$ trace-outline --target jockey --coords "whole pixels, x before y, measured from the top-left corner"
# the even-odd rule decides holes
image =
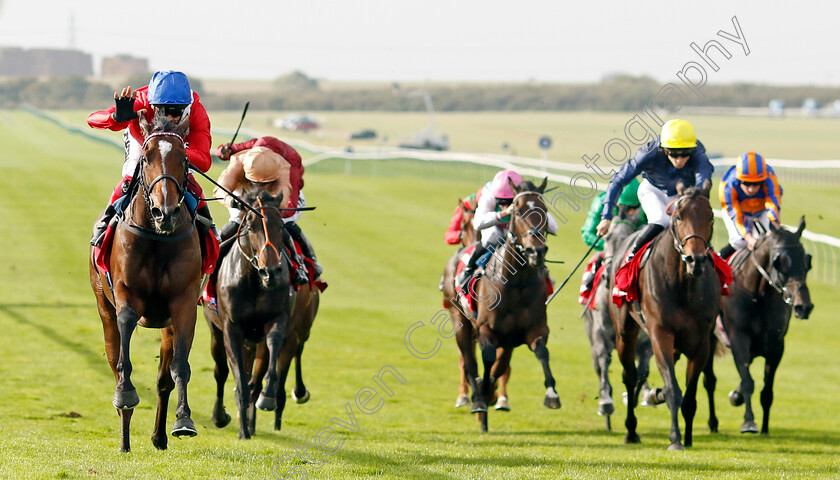
[[[214,153],[223,160],[230,160],[230,165],[220,174],[218,183],[228,190],[234,192],[251,184],[259,185],[273,195],[282,194],[287,208],[302,208],[307,205],[302,191],[304,170],[300,156],[296,150],[284,142],[274,137],[266,136],[242,143],[221,145]],[[302,211],[286,210],[281,213],[284,218],[284,240],[298,267],[295,276],[294,284],[308,284],[308,277],[304,261],[297,253],[291,241],[292,237],[299,244],[304,255],[312,260],[315,266],[315,276],[319,278],[323,269],[318,263],[312,246],[296,222],[302,216]],[[215,187],[214,196],[222,198],[230,213],[230,221],[222,227],[221,238],[223,242],[231,237],[238,231],[242,217],[234,199],[220,188]],[[233,243],[229,242],[220,249],[220,261]]]
[[[463,213],[462,206],[474,210],[477,206],[477,198],[482,190],[479,191],[470,195],[462,200],[460,205],[456,208],[451,219],[450,224],[445,234],[444,239],[447,244],[454,245],[461,243],[462,239],[462,235],[461,222],[463,218]]]
[[[764,160],[762,156],[754,152],[748,152],[741,155],[735,166],[730,167],[724,175],[719,186],[719,196],[722,207],[726,213],[723,218],[729,235],[729,242],[720,252],[721,258],[728,259],[735,251],[744,247],[753,248],[760,233],[755,231],[754,222],[758,221],[767,229],[771,221],[778,226],[780,219],[781,197],[783,192],[773,170]]]
[[[706,188],[711,187],[711,178],[714,168],[706,155],[704,146],[696,138],[694,130],[690,123],[684,120],[675,119],[667,122],[663,125],[660,137],[640,148],[634,158],[630,159],[612,179],[607,189],[602,209],[603,218],[596,228],[597,233],[603,236],[608,232],[616,200],[624,186],[641,173],[644,179],[638,187],[638,197],[644,212],[650,222],[640,236],[636,238],[625,261],[630,260],[641,247],[652,240],[670,224],[670,217],[666,211],[667,205],[677,198],[676,184]]]
[[[174,124],[180,122],[183,116],[189,117],[189,130],[184,139],[188,160],[194,167],[206,172],[211,166],[210,149],[211,145],[210,122],[204,106],[200,103],[198,94],[191,90],[187,77],[181,72],[166,70],[155,72],[147,86],[134,90],[128,85],[120,93],[114,92],[115,106],[91,114],[87,121],[92,128],[116,131],[124,130],[125,160],[122,169],[123,178],[116,187],[105,210],[95,224],[91,245],[99,245],[110,221],[116,212],[113,204],[126,193],[141,156],[144,138],[140,129],[138,112],[144,109],[146,121],[151,122],[158,110]],[[204,217],[210,229],[218,238],[208,206],[204,200],[201,188],[189,172],[187,190],[198,204],[196,212],[199,217]]]
[[[582,278],[581,287],[581,293],[587,293],[591,290],[596,274],[604,259],[603,255],[604,241],[603,237],[599,238],[596,231],[602,217],[602,206],[606,191],[594,198],[591,204],[587,219],[581,229],[581,235],[585,245],[592,246],[598,252],[592,257]],[[640,204],[637,193],[639,182],[635,177],[630,182],[622,191],[617,203],[618,206],[625,206],[631,209],[639,208]],[[635,225],[636,231],[648,223],[643,211]],[[615,215],[618,209],[614,208],[613,215]]]
[[[493,180],[484,186],[479,195],[478,205],[473,220],[473,225],[482,240],[476,242],[476,246],[466,266],[456,280],[457,287],[463,287],[476,270],[478,259],[487,252],[492,252],[505,241],[505,233],[513,207],[512,202],[515,194],[509,183],[510,182],[517,186],[522,182],[522,177],[513,170],[502,170],[495,175]],[[547,233],[556,234],[558,230],[557,222],[550,213],[546,211],[547,221]]]

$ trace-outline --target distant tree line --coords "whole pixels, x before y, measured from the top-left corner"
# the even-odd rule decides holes
[[[663,85],[651,78],[615,75],[596,83],[584,84],[559,84],[537,83],[476,85],[467,83],[451,86],[431,86],[424,88],[432,96],[436,111],[582,111],[637,111],[649,103]],[[247,100],[254,110],[314,111],[425,111],[423,98],[395,95],[391,88],[325,89],[316,81],[297,71],[274,80],[271,92],[226,94],[204,92],[200,79],[190,79],[193,89],[199,93],[205,106],[211,110],[239,110]],[[110,105],[114,88],[76,76],[50,79],[19,78],[0,81],[0,108],[15,108],[23,103],[47,109],[99,109]],[[820,107],[840,99],[840,87],[796,86],[792,87],[739,83],[722,85],[706,85],[702,90],[703,98],[690,97],[686,104],[705,106],[748,107],[767,107],[771,99],[779,99],[788,107],[800,107],[805,99],[814,98]],[[148,82],[148,77],[129,79],[127,84],[142,86]]]

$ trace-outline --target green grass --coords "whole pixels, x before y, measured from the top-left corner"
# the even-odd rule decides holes
[[[307,469],[311,478],[641,478],[836,478],[840,473],[840,416],[840,375],[835,354],[840,335],[832,310],[840,306],[833,287],[812,281],[811,292],[816,308],[809,321],[792,320],[784,359],[777,377],[770,437],[739,435],[743,410],[729,407],[725,394],[737,384],[731,356],[719,359],[717,401],[722,433],[707,433],[705,393],[700,392],[694,447],[685,452],[667,453],[669,419],[666,407],[641,409],[638,416],[642,445],[622,446],[624,409],[619,402],[612,433],[604,431],[603,418],[597,416],[597,387],[576,299],[575,280],[549,306],[551,364],[564,407],[557,412],[542,408],[542,373],[532,353],[520,348],[514,355],[510,413],[490,412],[490,433],[482,435],[468,411],[453,408],[458,380],[455,343],[447,339],[438,353],[425,361],[409,355],[404,344],[404,333],[416,322],[428,323],[442,305],[437,286],[443,265],[453,250],[441,241],[456,199],[474,190],[476,182],[396,177],[382,178],[311,172],[306,175],[306,199],[318,209],[304,215],[301,224],[317,248],[329,285],[304,356],[304,375],[313,398],[305,405],[288,404],[281,433],[271,430],[271,415],[259,412],[255,439],[240,442],[233,426],[218,430],[210,420],[214,391],[208,331],[200,314],[191,362],[190,403],[200,435],[183,441],[171,438],[169,451],[156,451],[150,441],[156,398],[154,392],[159,331],[138,329],[132,341],[133,378],[142,399],[132,421],[132,453],[119,454],[118,419],[110,402],[115,383],[105,358],[101,327],[87,278],[87,245],[91,225],[117,180],[122,156],[117,150],[59,130],[47,122],[20,113],[0,112],[0,215],[7,230],[0,240],[0,263],[7,273],[0,278],[0,452],[0,478],[271,478],[272,464],[314,439],[323,427],[333,426],[344,444],[334,456],[313,455],[322,467],[291,460],[278,465],[280,474],[294,467]],[[405,385],[384,376],[393,393],[376,414],[364,415],[354,405],[357,433],[335,425],[330,419],[346,419],[345,405],[364,387],[380,389],[372,378],[385,366],[393,366],[405,380]],[[562,281],[585,250],[577,233],[585,212],[577,212],[550,242],[549,257],[568,262],[551,268],[553,277]],[[431,328],[421,328],[412,338],[414,346],[431,348],[436,338]],[[622,391],[619,365],[614,362],[611,372],[617,399]],[[226,388],[228,412],[234,411],[231,381]],[[753,367],[759,388],[763,361]],[[225,219],[224,210],[214,204],[216,219]],[[658,373],[651,382],[662,385]]]

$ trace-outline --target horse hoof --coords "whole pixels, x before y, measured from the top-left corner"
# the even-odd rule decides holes
[[[197,435],[197,431],[193,422],[189,417],[184,417],[176,420],[170,435],[177,437],[186,436],[193,437]]]
[[[486,413],[487,411],[487,406],[485,402],[481,401],[477,401],[472,404],[471,413]]]
[[[738,391],[731,391],[728,396],[731,405],[736,407],[740,406],[744,404],[744,396]]]
[[[261,410],[267,411],[271,411],[275,410],[276,406],[276,400],[275,398],[264,396],[261,392],[255,406]]]
[[[751,421],[746,421],[742,426],[740,430],[741,433],[750,433],[754,434],[759,432],[759,430],[755,422]]]
[[[680,443],[673,443],[668,447],[667,451],[681,451],[685,450],[685,447]]]
[[[558,395],[553,387],[548,387],[546,393],[544,401],[544,406],[551,409],[557,409],[561,408],[561,403]]]
[[[300,404],[306,403],[310,398],[310,392],[307,390],[305,390],[303,396],[299,397],[295,394],[295,390],[293,389],[291,393],[291,396],[295,403]]]
[[[127,410],[135,408],[139,403],[139,397],[135,389],[127,391],[115,391],[113,402],[114,407],[120,410]]]
[[[645,396],[641,404],[645,406],[655,406],[661,404],[665,402],[665,398],[664,391],[660,388],[656,388],[654,389],[650,389]]]
[[[629,434],[629,433],[625,436],[624,443],[627,444],[637,444],[641,443],[641,440],[638,434],[634,433],[635,434]]]
[[[215,426],[219,428],[223,428],[229,424],[231,420],[231,416],[224,411],[222,412],[223,416],[221,417],[213,416],[212,420]]]
[[[510,406],[508,400],[506,396],[500,396],[497,401],[494,408],[498,411],[510,411]]]
[[[464,395],[465,396],[459,396],[456,400],[455,404],[455,408],[459,408],[463,406],[466,406],[471,405],[472,402],[468,396]]]
[[[166,450],[168,447],[168,442],[166,436],[158,437],[154,435],[151,437],[154,447],[159,450]]]
[[[611,402],[607,403],[603,403],[599,404],[598,415],[603,416],[608,416],[614,413],[615,411],[614,404]]]

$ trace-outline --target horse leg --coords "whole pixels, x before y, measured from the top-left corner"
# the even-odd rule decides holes
[[[686,377],[686,387],[685,392],[681,406],[681,410],[685,424],[685,428],[684,443],[685,447],[691,447],[693,443],[693,422],[696,412],[697,405],[696,396],[700,375],[706,366],[709,355],[709,343],[707,337],[705,341],[700,342],[696,352],[694,358],[687,358]]]
[[[266,373],[268,366],[268,350],[264,341],[247,350],[248,355],[255,357],[252,363],[251,376],[249,382],[250,396],[251,402],[248,407],[248,419],[249,431],[253,437],[255,432],[256,414],[256,401],[263,387],[263,379]]]
[[[627,432],[624,440],[625,444],[642,442],[636,430],[637,426],[637,419],[635,413],[635,408],[638,398],[637,383],[637,370],[635,362],[635,348],[640,327],[629,315],[626,306],[619,310],[615,324],[616,328],[616,349],[623,368],[622,380],[628,395],[627,408],[627,415],[625,421]]]
[[[482,432],[488,431],[487,406],[488,400],[492,394],[496,378],[492,376],[492,370],[497,358],[497,343],[495,338],[489,331],[489,329],[482,329],[479,339],[479,345],[482,357],[484,372],[483,377],[481,380],[478,395],[473,405],[484,405],[484,411],[479,413],[479,417]]]
[[[746,335],[734,335],[730,334],[729,337],[734,361],[741,379],[738,389],[729,394],[730,403],[735,406],[745,404],[744,422],[741,427],[740,433],[758,433],[758,428],[754,420],[754,415],[751,404],[751,398],[754,391],[754,381],[750,373],[749,368],[752,361],[750,350],[751,349],[750,340]]]
[[[496,353],[497,359],[491,372],[491,376],[497,379],[500,391],[494,409],[501,411],[510,411],[510,406],[507,397],[506,384],[510,374],[510,361],[513,351],[512,349],[508,349],[498,348]]]
[[[774,398],[773,389],[776,372],[781,360],[784,347],[783,341],[778,348],[779,351],[767,356],[765,360],[764,379],[764,386],[761,392],[760,399],[763,411],[763,418],[761,430],[762,435],[769,435],[769,425],[770,409]]]
[[[192,345],[195,329],[196,309],[194,297],[190,296],[181,302],[184,310],[178,309],[176,305],[171,306],[173,338],[173,356],[170,371],[178,392],[178,404],[175,412],[176,416],[171,435],[178,437],[185,436],[194,437],[198,433],[192,420],[187,395],[187,387],[191,373],[188,358]]]
[[[544,406],[551,409],[559,409],[561,406],[560,398],[555,389],[555,380],[551,372],[549,364],[549,353],[546,346],[547,332],[528,343],[542,367],[544,375],[544,385],[546,389],[544,400]]]
[[[480,403],[480,397],[476,358],[475,353],[475,344],[473,338],[473,329],[471,323],[467,322],[462,324],[462,327],[456,330],[455,339],[462,357],[464,361],[463,366],[463,374],[472,389],[472,402],[471,413],[475,413],[486,412],[487,408],[486,402]]]
[[[120,334],[116,318],[116,312],[110,303],[105,299],[104,294],[100,289],[95,289],[94,292],[97,299],[99,313],[103,326],[104,339],[106,355],[109,364],[115,377],[115,381],[119,383],[119,376],[117,366],[119,362],[120,350]],[[130,452],[130,423],[133,409],[117,409],[121,422],[121,451],[126,452]]]
[[[261,410],[270,411],[275,410],[277,406],[278,378],[278,360],[281,349],[284,342],[285,332],[288,322],[288,318],[275,322],[266,336],[266,345],[268,350],[269,358],[265,376],[265,386],[260,394],[255,406]]]
[[[664,382],[663,388],[667,405],[671,414],[671,428],[669,437],[671,443],[668,448],[669,451],[684,449],[681,439],[681,435],[678,422],[679,412],[683,399],[682,392],[678,384],[675,373],[674,360],[675,356],[674,337],[672,333],[665,331],[660,328],[652,328],[650,334],[651,340],[658,367]]]
[[[230,323],[226,323],[224,329],[224,339],[226,354],[233,373],[236,391],[235,395],[240,426],[239,439],[249,439],[251,435],[248,428],[248,421],[247,410],[250,403],[250,390],[248,386],[249,375],[245,368],[245,361],[243,353],[245,342],[241,329],[235,326]]]
[[[717,338],[713,332],[710,337],[709,356],[703,371],[704,379],[703,384],[708,396],[709,412],[708,427],[712,433],[717,433],[719,424],[715,408],[714,395],[717,380],[714,371],[714,354],[717,344]]]
[[[638,404],[648,406],[654,406],[664,402],[664,395],[661,388],[651,388],[648,383],[650,372],[650,361],[653,356],[652,346],[649,337],[645,334],[640,333],[636,347],[637,372],[638,382],[642,396],[641,400]]]
[[[310,398],[310,393],[306,388],[302,376],[302,353],[305,345],[302,341],[297,349],[295,356],[295,387],[292,391],[292,398],[296,403],[301,404],[306,403]]]
[[[151,438],[154,446],[160,450],[166,450],[168,443],[166,432],[166,420],[170,395],[175,385],[170,370],[173,354],[173,337],[172,328],[169,327],[162,330],[161,334],[160,357],[160,361],[157,379],[157,386],[158,402],[155,423],[155,428]]]
[[[113,402],[113,404],[118,410],[133,409],[139,402],[139,397],[131,381],[132,365],[130,359],[130,342],[132,334],[138,322],[138,316],[134,310],[126,304],[117,315],[117,327],[119,335],[119,350],[118,361],[116,365],[117,381]]]
[[[460,375],[459,392],[454,406],[457,408],[471,404],[471,400],[469,394],[470,385],[465,374],[464,356],[459,351],[459,358],[458,362]]]
[[[211,417],[214,424],[220,428],[227,426],[231,422],[231,417],[225,410],[223,398],[224,396],[224,388],[229,372],[228,364],[224,344],[223,332],[210,322],[208,322],[211,332],[211,354],[215,362],[214,375],[217,384],[216,395],[216,399]]]
[[[282,416],[286,402],[285,384],[294,354],[297,349],[296,342],[287,342],[280,351],[278,358],[278,375],[276,396],[277,402],[277,406],[275,410],[275,430],[281,430]],[[295,347],[294,349],[290,347]]]

